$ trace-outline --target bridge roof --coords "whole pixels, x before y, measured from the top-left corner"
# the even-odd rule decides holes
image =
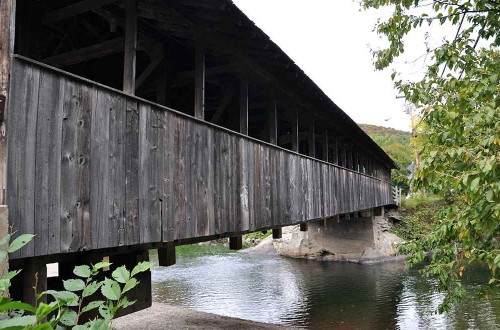
[[[167,16],[175,24],[162,25],[162,29],[167,29],[171,33],[184,31],[183,38],[186,33],[192,34],[192,39],[199,39],[201,35],[211,47],[215,44],[220,50],[229,52],[232,56],[236,55],[240,63],[250,69],[252,73],[267,81],[279,81],[279,84],[274,84],[277,93],[289,97],[302,109],[308,109],[348,136],[352,137],[352,143],[360,142],[367,152],[372,153],[382,160],[389,168],[397,168],[396,163],[334,102],[333,102],[301,68],[230,0],[160,0],[167,5],[162,14]],[[159,0],[142,0],[145,5],[152,4]]]

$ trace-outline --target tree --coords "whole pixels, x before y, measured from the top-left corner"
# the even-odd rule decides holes
[[[418,81],[404,81],[396,79],[397,71],[392,74],[397,89],[418,109],[421,120],[417,128],[419,162],[414,183],[415,187],[443,195],[448,202],[431,234],[418,240],[409,242],[401,248],[403,252],[409,253],[409,264],[414,265],[423,261],[425,251],[431,252],[431,260],[423,272],[438,279],[440,289],[447,292],[446,298],[439,311],[447,311],[463,294],[460,278],[471,263],[479,260],[487,265],[491,272],[490,285],[498,285],[500,281],[498,270],[500,266],[500,37],[500,0],[483,0],[475,1],[453,0],[362,0],[364,8],[376,8],[388,7],[393,9],[391,17],[377,24],[377,32],[388,39],[389,47],[374,52],[376,69],[387,69],[404,51],[404,38],[412,31],[419,31],[425,25],[454,28],[454,37],[444,41],[435,48],[426,50],[430,61],[427,66],[424,78]]]

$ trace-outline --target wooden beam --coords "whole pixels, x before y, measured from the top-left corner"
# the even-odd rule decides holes
[[[9,98],[9,92],[11,68],[11,56],[14,49],[15,29],[15,14],[16,0],[1,0],[0,3],[0,110],[3,116],[0,119],[0,131],[5,132],[7,130],[5,118],[7,117]],[[6,205],[6,194],[5,196],[7,177],[7,141],[6,134],[0,134],[0,205]]]
[[[292,150],[296,152],[299,152],[299,121],[298,116],[299,114],[298,109],[293,109],[292,113],[291,124],[291,130],[292,146]]]
[[[338,150],[337,137],[338,136],[334,135],[332,137],[332,141],[333,159],[333,163],[337,165],[338,165],[338,161],[339,157]]]
[[[139,76],[136,80],[135,87],[137,91],[143,84],[146,80],[155,70],[162,61],[164,58],[164,54],[163,49],[159,48],[157,53],[156,55],[149,64]]]
[[[241,250],[243,246],[242,240],[242,236],[241,235],[237,235],[239,236],[230,237],[229,242],[229,246],[230,250]]]
[[[171,266],[176,264],[176,252],[175,247],[176,249],[174,242],[166,242],[163,248],[158,249],[158,256],[159,266],[163,266],[166,267]]]
[[[277,100],[272,100],[268,108],[268,114],[269,136],[269,142],[272,144],[277,144],[278,142],[278,132],[277,111]]]
[[[325,128],[323,133],[323,160],[327,162],[329,161],[329,141],[328,128]]]
[[[46,24],[54,23],[59,21],[73,17],[106,5],[112,3],[116,2],[118,0],[85,0],[47,13],[43,15],[42,22]]]
[[[238,65],[234,64],[227,64],[223,65],[210,67],[205,67],[205,75],[206,77],[210,76],[223,74],[228,73],[235,73],[239,69]],[[182,84],[186,82],[192,82],[195,76],[195,70],[179,72],[176,75],[176,84]]]
[[[136,88],[135,89],[136,77],[136,61],[137,39],[137,16],[138,0],[126,0],[126,15],[125,32],[124,55],[124,64],[123,87],[124,92],[130,94],[135,94]]]
[[[303,222],[305,223],[301,223],[300,226],[300,231],[304,232],[307,231],[308,231],[308,227],[307,223]]]
[[[217,109],[213,115],[212,114],[211,122],[217,124],[219,121],[222,115],[227,108],[231,102],[233,98],[234,90],[232,86],[228,86],[230,87],[225,88],[225,93]]]
[[[314,119],[310,119],[308,125],[308,142],[309,156],[314,157],[316,157],[315,152],[316,137],[315,136],[315,124]]]
[[[194,114],[196,118],[200,119],[204,119],[205,105],[205,51],[203,46],[198,43],[195,50],[195,95]]]
[[[62,68],[76,64],[88,61],[110,55],[124,51],[123,50],[124,42],[125,38],[118,38],[107,41],[65,53],[46,58],[41,61],[47,64]]]
[[[281,239],[282,237],[282,228],[276,228],[278,229],[273,229],[272,231],[272,235],[273,239]]]
[[[248,135],[248,124],[249,102],[249,85],[247,77],[243,76],[240,80],[240,96],[239,117],[240,133]]]

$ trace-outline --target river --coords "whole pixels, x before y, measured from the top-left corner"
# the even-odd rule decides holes
[[[156,267],[152,273],[154,301],[221,315],[262,322],[286,325],[310,329],[500,329],[500,290],[488,293],[489,299],[485,299],[478,293],[476,280],[483,278],[486,274],[477,268],[465,273],[464,282],[468,293],[462,303],[449,313],[439,315],[434,312],[444,296],[433,292],[433,282],[423,278],[416,270],[407,270],[403,262],[395,262],[373,265],[321,262],[285,258],[277,256],[240,253],[178,257],[178,263],[170,268]]]

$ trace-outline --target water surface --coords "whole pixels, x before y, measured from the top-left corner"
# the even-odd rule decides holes
[[[158,267],[153,270],[153,300],[196,310],[255,321],[317,329],[500,329],[500,292],[496,291],[489,294],[489,300],[485,300],[477,293],[475,280],[485,276],[481,271],[475,270],[467,273],[466,285],[469,293],[462,303],[451,313],[440,315],[433,313],[444,297],[432,291],[433,283],[421,277],[417,271],[408,271],[402,262],[374,265],[364,265],[308,261],[271,256],[256,255],[243,253],[230,253],[217,255],[178,258],[178,264],[168,268]]]

